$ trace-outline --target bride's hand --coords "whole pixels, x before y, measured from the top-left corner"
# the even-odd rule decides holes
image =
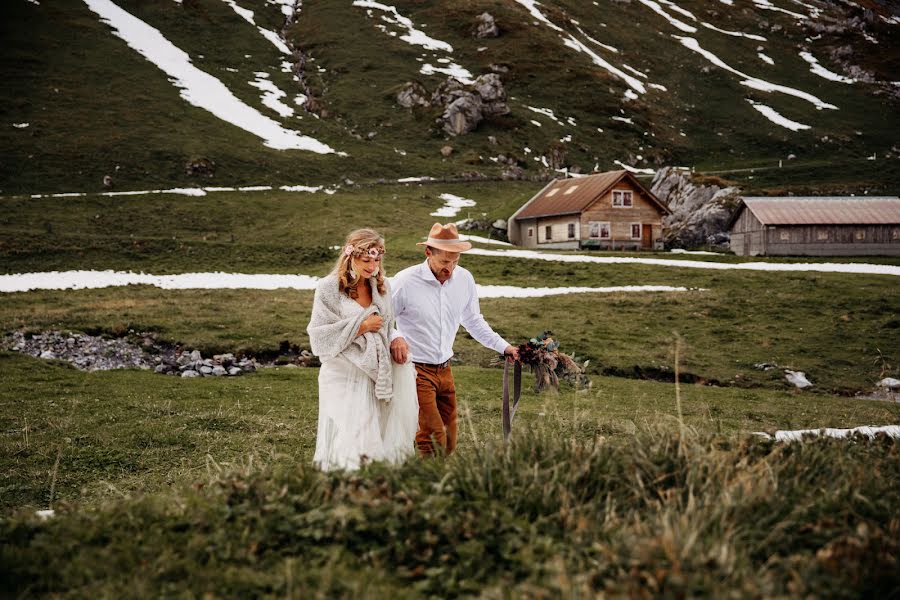
[[[361,323],[358,335],[370,332],[374,333],[380,330],[383,322],[383,317],[376,313],[374,313],[368,317]]]

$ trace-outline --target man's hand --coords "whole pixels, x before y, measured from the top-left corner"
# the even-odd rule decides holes
[[[403,337],[398,337],[391,342],[390,349],[393,360],[399,364],[405,364],[408,359],[409,348],[408,345]]]
[[[514,362],[519,360],[518,348],[511,345],[504,350],[504,354],[510,362]]]

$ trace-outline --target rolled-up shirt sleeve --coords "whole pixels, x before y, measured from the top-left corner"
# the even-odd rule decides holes
[[[461,315],[460,323],[473,338],[487,348],[492,349],[502,354],[510,344],[492,329],[481,313],[480,306],[474,281],[470,279],[468,292],[469,297]]]

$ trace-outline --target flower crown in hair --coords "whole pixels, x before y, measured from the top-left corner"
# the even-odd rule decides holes
[[[367,251],[357,250],[353,245],[349,244],[345,246],[343,251],[345,256],[350,256],[355,254],[359,256],[367,255],[373,259],[377,259],[384,255],[385,251],[376,247],[372,247]]]

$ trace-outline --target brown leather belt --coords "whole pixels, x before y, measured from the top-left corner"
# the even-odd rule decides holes
[[[426,363],[414,362],[415,365],[435,369],[441,369],[449,367],[452,359],[449,359],[443,363],[439,364],[430,364]]]

